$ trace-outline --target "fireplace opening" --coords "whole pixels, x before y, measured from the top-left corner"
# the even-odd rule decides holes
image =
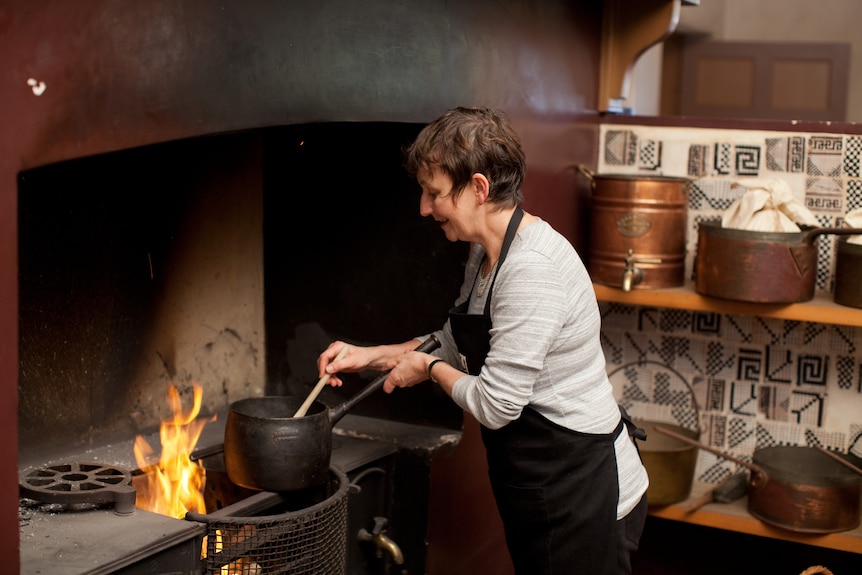
[[[203,414],[224,411],[232,400],[258,394],[306,395],[316,378],[315,355],[335,337],[358,343],[384,343],[424,333],[441,325],[457,291],[467,247],[447,241],[431,220],[418,214],[419,189],[403,170],[400,153],[422,127],[415,124],[374,122],[305,124],[171,142],[63,162],[23,172],[19,175],[20,365],[19,428],[21,457],[70,445],[92,445],[153,430],[167,415],[163,397],[169,385],[176,385],[187,400],[196,382],[204,386]],[[460,429],[460,411],[429,384],[406,392],[369,398],[354,409],[358,413]],[[340,390],[326,389],[320,401],[337,402],[354,393],[369,375],[358,375]]]

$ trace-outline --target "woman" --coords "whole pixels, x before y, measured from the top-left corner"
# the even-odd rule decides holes
[[[334,341],[318,358],[320,374],[331,373],[330,385],[342,385],[337,373],[392,369],[383,386],[387,393],[431,379],[481,423],[491,484],[504,527],[509,551],[518,574],[630,574],[630,553],[636,549],[645,522],[648,478],[634,443],[627,432],[606,373],[600,341],[600,315],[589,275],[571,244],[547,223],[521,209],[525,161],[519,137],[503,114],[489,109],[455,108],[424,128],[406,152],[406,168],[421,185],[420,214],[434,218],[450,241],[472,242],[461,292],[442,329],[434,333],[443,345],[432,355],[413,351],[428,335],[398,344],[364,347],[349,345],[343,359],[334,359],[347,343]]]

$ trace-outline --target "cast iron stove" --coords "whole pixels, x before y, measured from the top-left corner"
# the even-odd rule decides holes
[[[31,465],[20,472],[21,503],[19,509],[21,574],[69,575],[144,574],[198,575],[203,572],[200,556],[206,525],[196,521],[182,520],[135,508],[135,490],[131,483],[133,473],[127,470],[135,467],[131,442],[111,445],[61,460]],[[366,467],[396,452],[397,448],[389,443],[337,434],[333,439],[332,464],[346,473]],[[223,432],[217,425],[202,435],[201,441],[218,436]],[[147,438],[151,445],[158,445],[158,434]]]

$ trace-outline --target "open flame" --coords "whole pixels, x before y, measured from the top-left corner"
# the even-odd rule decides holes
[[[161,453],[157,464],[153,463],[154,451],[147,441],[139,434],[135,439],[134,452],[137,465],[145,474],[146,480],[138,489],[136,504],[138,508],[173,517],[182,519],[188,511],[206,513],[203,492],[206,472],[200,463],[192,461],[189,456],[194,448],[206,423],[215,419],[197,421],[202,399],[202,386],[193,383],[194,403],[191,409],[184,413],[179,392],[176,387],[171,386],[168,393],[168,401],[173,413],[173,419],[161,421],[160,430]]]

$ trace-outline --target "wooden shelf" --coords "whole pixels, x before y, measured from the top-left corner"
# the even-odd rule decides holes
[[[839,305],[834,302],[829,294],[817,293],[812,301],[789,304],[766,304],[727,300],[700,295],[694,289],[693,284],[689,283],[682,287],[658,289],[636,289],[626,292],[619,288],[593,283],[598,301],[614,302],[640,306],[659,307],[742,315],[753,315],[763,317],[842,325],[862,326],[862,309]]]
[[[774,527],[748,514],[746,497],[729,504],[717,503],[708,504],[689,514],[686,509],[690,502],[708,491],[712,486],[695,481],[690,498],[677,504],[650,508],[649,514],[656,517],[747,534],[783,540],[841,551],[856,553],[862,553],[862,527],[843,532],[824,534],[805,534]]]

